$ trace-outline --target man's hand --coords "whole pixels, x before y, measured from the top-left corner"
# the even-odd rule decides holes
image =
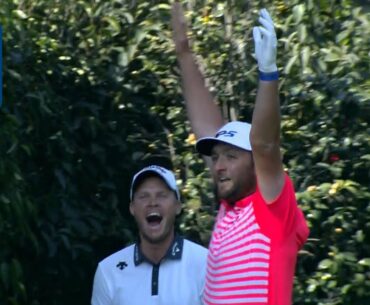
[[[190,50],[189,41],[187,35],[187,26],[182,6],[179,2],[175,1],[172,5],[171,17],[171,21],[173,32],[173,38],[175,45],[176,53],[180,55],[180,54],[191,51]]]
[[[277,40],[273,22],[267,10],[263,8],[260,12],[259,21],[261,26],[253,28],[253,34],[255,46],[255,56],[258,63],[258,67],[261,72],[268,73],[275,72],[277,71],[276,58]]]

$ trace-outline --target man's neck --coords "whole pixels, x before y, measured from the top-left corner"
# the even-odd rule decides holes
[[[241,201],[250,196],[256,192],[256,189],[254,188],[244,193],[240,196],[235,198],[229,199],[222,199],[221,202],[223,201],[227,203],[230,206],[235,206],[237,202]]]
[[[168,238],[161,242],[155,243],[148,242],[148,241],[143,238],[141,238],[140,247],[140,249],[146,258],[150,260],[152,263],[157,264],[161,261],[166,254],[174,239],[174,233],[172,233]]]

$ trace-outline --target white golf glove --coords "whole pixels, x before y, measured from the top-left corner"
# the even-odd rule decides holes
[[[261,9],[259,19],[261,26],[257,26],[253,28],[253,35],[255,46],[255,56],[257,60],[259,70],[264,73],[269,73],[277,71],[276,59],[277,47],[277,40],[273,22],[267,10],[265,9]]]

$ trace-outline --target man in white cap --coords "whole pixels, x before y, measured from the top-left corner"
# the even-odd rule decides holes
[[[276,62],[276,53],[277,41],[273,22],[266,9],[262,9],[258,18],[260,26],[253,28],[255,52],[259,70],[259,85],[251,124],[235,121],[224,124],[221,113],[207,87],[191,52],[186,32],[186,24],[181,5],[175,2],[172,9],[172,24],[177,57],[180,68],[187,111],[191,126],[198,140],[196,144],[197,151],[206,156],[211,156],[209,162],[218,197],[221,203],[209,248],[204,296],[204,304],[290,305],[292,300],[292,287],[297,255],[299,250],[307,239],[309,231],[302,212],[297,205],[292,181],[284,171],[280,151],[280,108],[278,96],[278,72]]]
[[[138,226],[140,241],[121,250],[111,255],[100,262],[95,274],[92,297],[92,305],[122,305],[126,304],[135,305],[151,304],[166,305],[202,304],[201,297],[204,287],[205,272],[206,266],[207,249],[175,234],[174,226],[176,217],[181,211],[180,195],[174,174],[165,168],[156,165],[152,165],[142,169],[133,178],[130,193],[130,211],[135,219]]]

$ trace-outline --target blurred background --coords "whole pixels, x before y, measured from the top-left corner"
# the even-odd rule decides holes
[[[100,260],[136,240],[136,227],[128,212],[130,179],[138,169],[150,163],[160,164],[175,170],[183,200],[183,212],[177,224],[178,230],[186,237],[207,246],[216,208],[209,173],[194,149],[195,138],[187,122],[170,26],[170,5],[169,1],[119,0],[1,0],[0,23],[3,28],[3,101],[0,117],[0,305],[89,305],[95,268]],[[278,39],[278,65],[280,72],[280,96],[282,107],[282,131],[284,162],[295,184],[298,200],[307,218],[311,232],[310,238],[299,255],[294,290],[294,304],[325,305],[370,305],[370,130],[370,6],[368,1],[336,0],[274,0],[266,1],[226,0],[181,1],[186,9],[192,43],[210,88],[219,101],[226,119],[250,120],[256,92],[257,73],[251,33],[260,8],[266,7],[274,18]]]

